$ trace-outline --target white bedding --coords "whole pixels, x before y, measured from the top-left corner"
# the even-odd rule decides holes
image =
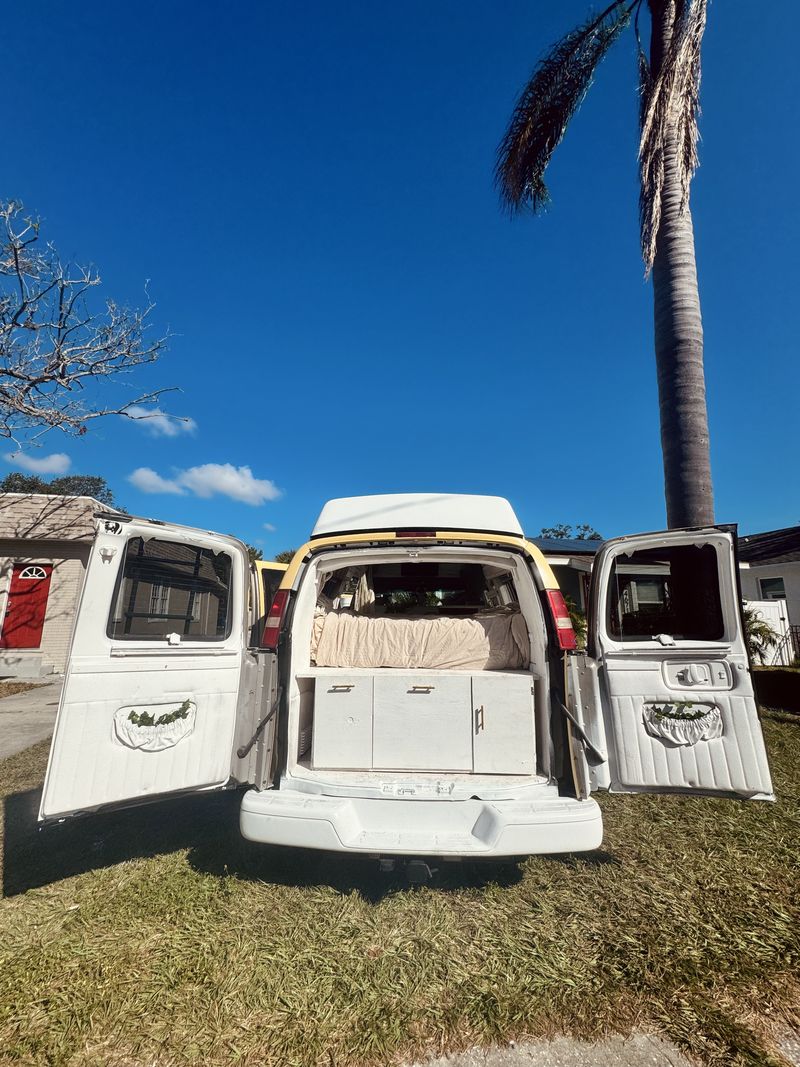
[[[530,660],[530,649],[526,623],[519,612],[463,617],[364,616],[348,611],[320,611],[314,618],[311,647],[311,659],[317,666],[374,668],[385,667],[424,669],[503,670],[527,668]]]

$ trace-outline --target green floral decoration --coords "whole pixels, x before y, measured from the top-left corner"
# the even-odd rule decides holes
[[[677,701],[671,704],[666,704],[661,707],[652,706],[655,719],[668,719],[684,721],[694,721],[704,717],[707,713],[706,709],[702,708],[696,709],[693,701]]]
[[[160,715],[156,718],[147,712],[138,713],[135,709],[130,712],[128,716],[128,720],[137,726],[157,726],[166,725],[181,719],[187,719],[191,706],[191,702],[187,699],[176,709],[172,712]]]

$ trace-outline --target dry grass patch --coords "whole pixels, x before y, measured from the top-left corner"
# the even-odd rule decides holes
[[[771,720],[764,723],[779,800],[775,805],[663,796],[602,798],[607,828],[603,851],[579,856],[533,857],[517,867],[444,866],[437,886],[414,891],[389,881],[366,859],[250,846],[237,835],[237,795],[207,796],[81,820],[38,834],[33,827],[47,745],[39,745],[0,764],[5,807],[4,900],[0,908],[0,1045],[5,1061],[55,1065],[228,1064],[292,1067],[377,1064],[468,1045],[563,1032],[585,1037],[642,1026],[658,1028],[710,1064],[736,1065],[780,1063],[768,1050],[770,1032],[785,1019],[797,1025],[800,840],[800,727]]]
[[[49,683],[39,683],[11,680],[0,680],[0,699],[22,693],[42,687]]]

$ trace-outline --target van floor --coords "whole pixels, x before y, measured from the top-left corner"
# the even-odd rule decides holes
[[[297,760],[297,766],[312,773],[315,777],[322,776],[337,781],[351,781],[354,777],[375,782],[384,781],[388,778],[406,779],[410,776],[432,782],[445,778],[460,782],[473,782],[477,784],[497,784],[499,780],[510,785],[521,784],[547,784],[548,779],[542,775],[488,774],[452,771],[425,771],[413,769],[338,769],[312,768],[310,756],[306,755]]]
[[[395,786],[406,787],[413,783],[423,795],[427,792],[427,787],[446,800],[449,794],[446,789],[434,789],[444,783],[448,786],[452,783],[453,793],[460,797],[467,795],[480,795],[482,799],[488,799],[492,796],[501,799],[530,788],[556,790],[556,785],[543,775],[485,774],[465,772],[441,771],[358,769],[329,769],[312,767],[310,756],[306,755],[297,760],[295,772],[290,776],[296,780],[313,782],[316,786],[329,787],[338,790],[380,789],[385,792]]]

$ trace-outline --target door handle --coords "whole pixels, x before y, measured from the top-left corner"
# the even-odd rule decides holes
[[[476,719],[475,724],[475,729],[476,733],[485,729],[484,708],[482,704],[479,708],[475,709],[475,715]]]

